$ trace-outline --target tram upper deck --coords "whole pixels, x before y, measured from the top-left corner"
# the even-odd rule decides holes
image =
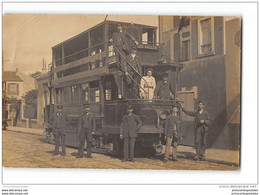
[[[122,25],[124,30],[128,31],[137,41],[139,44],[137,48],[137,55],[140,56],[142,67],[156,65],[161,56],[161,46],[156,42],[157,38],[157,27],[144,25],[110,21],[105,21],[57,45],[52,48],[53,60],[52,58],[53,64],[52,72],[53,76],[52,83],[54,87],[58,87],[65,86],[72,82],[77,83],[88,80],[94,79],[95,75],[99,75],[111,73],[117,71],[115,63],[116,62],[113,44],[109,41],[112,37],[114,32],[116,32],[118,23]]]

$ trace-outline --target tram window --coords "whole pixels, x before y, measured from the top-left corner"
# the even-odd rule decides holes
[[[59,66],[62,65],[62,46],[60,46],[62,45],[58,46],[54,48],[53,49],[53,53],[54,61],[57,68]]]
[[[91,71],[93,69],[95,69],[95,65],[96,67],[95,62],[91,62],[90,67]]]
[[[89,85],[90,89],[90,102],[100,102],[100,92],[99,85],[99,81],[93,81],[95,82],[90,82],[90,87]]]
[[[108,52],[109,57],[116,55],[115,54],[114,50],[113,45],[110,45],[108,48],[109,54]]]
[[[89,88],[89,84],[87,83],[85,83],[81,85],[81,101],[83,101],[88,102],[89,100],[89,91],[88,93]]]
[[[142,44],[154,44],[156,42],[155,33],[154,29],[146,28],[144,28],[142,32]]]
[[[65,43],[64,42],[64,47],[65,63],[68,63],[88,56],[88,49],[86,48],[90,47],[88,45],[88,33],[85,33],[81,35]]]
[[[79,86],[75,85],[70,87],[71,91],[71,101],[74,102],[78,102],[79,100]]]
[[[54,98],[54,93],[55,95],[54,90],[53,88],[50,92],[51,92],[51,96],[49,97],[51,97],[50,102],[51,100],[50,104],[54,104],[55,103]]]
[[[105,100],[108,101],[112,99],[112,93],[111,89],[106,89],[105,92]]]
[[[63,97],[63,101],[64,103],[68,103],[69,101],[69,87],[64,87],[63,90],[63,94],[62,92]]]
[[[56,91],[56,95],[57,99],[56,100],[56,104],[61,104],[62,103],[61,98],[61,93],[62,95],[61,90],[62,89],[57,89]]]
[[[142,44],[148,44],[148,33],[146,32],[142,34]]]
[[[95,55],[97,53],[101,53],[104,49],[104,34],[105,30],[104,30],[105,25],[102,25],[90,31],[91,47],[92,47],[91,52],[92,55]]]

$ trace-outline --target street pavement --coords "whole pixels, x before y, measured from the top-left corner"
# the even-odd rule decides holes
[[[54,145],[47,143],[44,130],[40,129],[32,129],[16,127],[8,127],[8,129],[3,131],[3,167],[10,167],[45,168],[76,168],[109,169],[167,169],[190,170],[239,170],[239,152],[237,151],[213,149],[209,149],[206,154],[207,156],[207,161],[197,161],[191,160],[195,151],[192,147],[184,146],[178,146],[178,162],[168,161],[166,164],[161,161],[162,156],[152,157],[136,157],[136,162],[121,162],[120,157],[112,157],[108,155],[94,153],[92,159],[87,158],[77,159],[74,157],[78,154],[76,148],[67,147],[67,155],[65,156],[57,155],[59,156],[52,156],[54,148]]]

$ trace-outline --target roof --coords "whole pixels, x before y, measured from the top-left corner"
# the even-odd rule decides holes
[[[99,23],[95,25],[80,33],[64,41],[59,43],[52,47],[52,49],[59,46],[64,43],[68,42],[85,33],[91,31],[91,30],[96,28],[106,23],[111,23],[118,24],[127,25],[142,26],[148,28],[152,28],[157,29],[157,27],[156,26],[144,25],[146,24],[132,23],[134,24],[127,22],[114,21],[110,20],[106,20],[104,21]]]
[[[3,82],[10,81],[21,82],[23,81],[20,76],[16,74],[16,71],[4,71],[2,76],[2,80]]]

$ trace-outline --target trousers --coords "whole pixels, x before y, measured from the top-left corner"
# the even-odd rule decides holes
[[[196,133],[195,140],[196,154],[200,156],[205,156],[206,148],[206,140],[208,133],[209,132],[202,130],[204,131],[197,131]]]
[[[126,137],[128,138],[124,138],[123,154],[125,160],[126,159],[134,159],[134,151],[136,138],[134,137]]]
[[[178,144],[177,140],[178,141],[177,139],[173,137],[174,138],[167,137],[166,146],[164,159],[168,159],[167,160],[169,159],[170,149],[173,142],[172,157],[174,159],[178,158],[177,157],[177,148]]]
[[[55,153],[58,153],[59,151],[60,140],[61,140],[62,148],[62,153],[65,154],[66,154],[66,150],[65,137],[66,137],[64,132],[60,129],[55,129]]]
[[[87,156],[91,156],[92,140],[92,136],[90,132],[90,130],[86,129],[82,129],[80,132],[79,143],[79,147],[78,152],[79,156],[83,156],[85,144],[85,141],[87,141]]]

